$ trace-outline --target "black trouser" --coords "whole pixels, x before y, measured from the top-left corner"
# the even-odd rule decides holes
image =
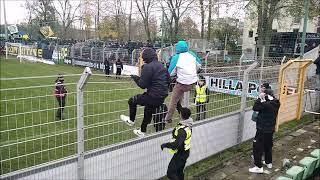
[[[189,149],[188,151],[179,151],[173,155],[173,156],[168,166],[167,173],[167,177],[171,180],[183,180],[184,178],[184,169],[185,165],[190,153]]]
[[[150,124],[150,123],[152,119],[152,114],[154,114],[155,113],[157,108],[164,102],[164,99],[162,98],[153,98],[145,93],[143,94],[139,94],[130,98],[128,102],[129,106],[129,112],[130,120],[134,122],[135,120],[137,108],[137,105],[145,106],[144,111],[144,117],[141,126],[141,130],[142,132],[146,132],[147,128],[147,125]]]
[[[257,167],[261,168],[262,166],[262,156],[264,153],[265,159],[265,163],[268,164],[272,163],[272,155],[273,137],[273,133],[267,133],[257,130],[255,137],[253,141],[253,147],[254,163]]]
[[[197,110],[196,115],[197,113],[196,121],[200,120],[205,119],[206,115],[206,104],[204,103],[198,103],[197,101],[196,106],[196,112]]]
[[[105,66],[105,74],[108,75],[110,74],[110,68],[109,70],[110,67],[109,66]]]
[[[56,117],[59,119],[62,119],[62,115],[64,110],[65,104],[65,96],[63,97],[56,97],[58,102],[59,107],[56,113]]]
[[[116,75],[118,75],[116,76],[121,75],[122,68],[121,70],[121,68],[117,68],[116,71]]]

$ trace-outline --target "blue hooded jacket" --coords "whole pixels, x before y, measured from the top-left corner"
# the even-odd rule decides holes
[[[169,68],[168,70],[170,75],[173,76],[177,75],[177,82],[178,82],[182,84],[193,84],[198,81],[197,73],[198,67],[199,69],[202,63],[200,59],[194,52],[190,51],[189,50],[188,45],[186,41],[179,41],[176,45],[176,54],[172,57]]]

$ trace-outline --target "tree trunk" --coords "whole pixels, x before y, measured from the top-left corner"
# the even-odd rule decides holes
[[[174,39],[173,37],[175,43],[176,42],[178,41],[178,35],[179,31],[178,33],[179,29],[179,17],[175,17],[174,20],[175,24],[174,25]]]
[[[174,40],[173,37],[173,17],[172,15],[169,23],[169,33],[170,41],[172,44]]]
[[[198,0],[200,1],[200,5],[201,19],[201,39],[204,39],[204,24],[205,14],[203,4],[203,0]]]
[[[151,39],[150,34],[149,23],[147,17],[144,21],[144,25],[147,37],[147,41],[148,39],[150,42]]]
[[[208,14],[209,12],[208,17],[208,23],[207,38],[208,43],[209,42],[211,38],[211,23],[212,9],[212,0],[209,0],[209,10]]]

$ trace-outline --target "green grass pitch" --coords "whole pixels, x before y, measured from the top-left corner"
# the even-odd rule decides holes
[[[81,75],[69,76],[65,77],[66,86],[69,92],[64,113],[64,120],[58,121],[55,118],[55,113],[57,109],[57,103],[53,94],[55,76],[60,73],[65,74],[82,74],[84,67],[75,67],[68,65],[50,65],[39,63],[32,63],[24,61],[20,62],[14,58],[6,60],[2,57],[0,61],[1,73],[1,107],[0,124],[1,138],[0,136],[1,156],[0,173],[4,174],[32,166],[63,158],[72,156],[77,153],[77,134],[76,130],[77,126],[76,119],[77,112],[76,107],[76,85]],[[132,132],[133,127],[129,127],[119,120],[119,114],[128,114],[128,106],[127,102],[128,98],[143,91],[136,86],[133,81],[127,78],[121,79],[116,79],[112,77],[105,78],[100,71],[94,71],[84,91],[84,113],[85,135],[85,152],[99,148],[128,140],[136,137]],[[239,110],[240,97],[217,93],[212,93],[210,96],[210,102],[207,106],[207,117],[215,116],[234,111]],[[137,114],[137,121],[134,127],[139,127],[143,116],[143,109],[139,108]],[[35,77],[38,76],[54,76],[54,77],[30,78],[22,78],[20,77]],[[148,129],[148,133],[155,132],[151,124]],[[20,78],[14,80],[5,80],[2,78]],[[193,117],[195,118],[195,109],[192,105]],[[171,98],[166,98],[167,103]]]

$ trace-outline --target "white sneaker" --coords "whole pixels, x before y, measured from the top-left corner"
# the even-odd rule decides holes
[[[146,134],[142,132],[140,128],[136,129],[133,130],[134,134],[136,134],[138,137],[143,138],[145,135]]]
[[[263,167],[260,168],[256,166],[252,168],[249,168],[249,172],[254,173],[260,173],[260,174],[264,172],[263,169]]]
[[[262,161],[263,164],[267,166],[267,168],[272,169],[272,163],[266,164],[265,161]]]
[[[126,123],[127,125],[132,126],[134,125],[134,122],[130,120],[129,116],[121,115],[120,114],[120,119]]]

